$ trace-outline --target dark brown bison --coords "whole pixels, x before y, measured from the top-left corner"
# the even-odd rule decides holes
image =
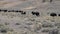
[[[32,16],[33,15],[39,16],[39,12],[32,12]]]
[[[52,13],[49,15],[53,17],[56,16],[58,15],[55,13]]]
[[[26,14],[26,12],[21,12],[21,14]]]
[[[8,11],[3,9],[0,11],[6,12]]]
[[[0,8],[0,13],[2,11]]]
[[[60,14],[57,15],[60,16]]]
[[[20,10],[19,12],[24,12]]]

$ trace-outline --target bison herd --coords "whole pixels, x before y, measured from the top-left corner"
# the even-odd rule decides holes
[[[50,13],[50,16],[55,17],[56,16],[60,16],[60,14],[52,13]]]
[[[24,15],[27,13],[21,10],[6,10],[0,9],[0,12],[19,12]],[[40,13],[36,11],[37,12],[32,11],[31,14],[36,16],[40,16]],[[57,16],[57,14],[55,13],[50,13],[50,16],[54,17]],[[60,14],[58,14],[59,17],[60,15]]]
[[[26,15],[26,12],[19,10],[1,10],[0,8],[0,12],[19,12],[24,15],[25,13]],[[34,15],[39,16],[39,12],[33,12],[32,10],[31,14]]]

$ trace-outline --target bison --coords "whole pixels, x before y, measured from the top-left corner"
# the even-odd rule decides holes
[[[19,12],[23,13],[21,12],[24,12],[20,10]]]
[[[2,10],[0,11],[7,12],[7,10],[6,10]]]
[[[0,13],[2,11],[0,8]]]
[[[49,15],[53,17],[56,16],[58,15],[55,13],[52,13]]]
[[[39,12],[32,12],[32,16],[33,15],[39,16]]]
[[[52,29],[54,30],[50,30],[49,33],[50,34],[58,34],[59,32],[59,30],[57,29]]]
[[[26,14],[26,12],[21,12],[21,14]]]

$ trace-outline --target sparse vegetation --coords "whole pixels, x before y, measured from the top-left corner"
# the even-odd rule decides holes
[[[40,31],[44,33],[45,31],[45,33],[51,31],[48,29],[42,29],[44,30]]]
[[[5,25],[9,25],[9,23],[5,22]]]
[[[32,15],[40,16],[40,13],[38,12],[32,12],[31,11]]]
[[[54,28],[56,28],[60,30],[60,12],[59,11],[60,11],[60,1],[55,2],[55,0],[54,1],[53,0],[41,0],[41,1],[40,0],[13,0],[11,1],[11,0],[7,0],[7,4],[6,1],[0,1],[0,3],[1,5],[0,5],[0,8],[4,8],[4,9],[0,9],[0,33],[2,33],[2,34],[58,34],[58,30],[53,30]],[[52,3],[50,3],[51,1]],[[50,31],[52,29],[52,31]],[[57,15],[59,15],[57,16]],[[48,2],[47,2],[48,1]],[[53,2],[52,1],[53,1]],[[5,8],[6,8],[6,9]],[[16,10],[15,10],[16,9]],[[48,12],[48,13],[47,12]],[[47,14],[46,13],[47,13]],[[59,23],[58,23],[59,22]]]
[[[15,25],[20,25],[20,23],[16,23]]]
[[[42,24],[42,27],[53,27],[53,25],[48,23],[44,23],[46,24]]]
[[[7,30],[5,29],[1,29],[0,32],[3,33],[7,33]]]
[[[49,33],[50,34],[58,34],[59,30],[57,29],[52,29],[54,30],[50,30]]]

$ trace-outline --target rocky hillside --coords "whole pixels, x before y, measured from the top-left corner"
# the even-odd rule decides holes
[[[42,0],[0,0],[0,34],[60,34],[60,0],[53,0],[50,2],[50,0],[46,0],[45,2],[44,0],[42,1]],[[44,2],[43,1],[44,1]]]

